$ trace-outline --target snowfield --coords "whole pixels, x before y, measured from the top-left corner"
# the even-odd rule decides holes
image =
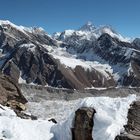
[[[108,80],[112,78],[117,82],[124,74],[125,76],[127,69],[129,74],[129,71],[132,71],[132,67],[125,65],[122,66],[121,64],[112,65],[107,62],[99,57],[95,52],[93,55],[93,50],[89,51],[90,52],[85,52],[82,54],[77,54],[76,52],[72,53],[73,52],[69,53],[65,47],[64,48],[58,47],[58,48],[45,45],[47,46],[43,46],[48,49],[50,55],[57,60],[67,68],[75,69],[77,67],[75,66],[80,66],[86,70],[84,71],[91,70],[89,71],[95,70],[102,74],[107,80]],[[132,53],[133,49],[128,49],[130,50],[126,51],[125,56],[129,56]],[[85,58],[85,60],[83,59],[80,58]]]
[[[48,120],[42,120],[40,119],[36,121],[29,120],[25,120],[18,117],[16,115],[13,111],[6,107],[0,106],[0,139],[5,140],[50,140],[53,136],[53,135],[50,131],[53,124],[52,123],[47,121]]]
[[[61,64],[65,65],[65,67],[68,67],[74,69],[77,67],[75,66],[80,66],[84,68],[86,70],[84,71],[89,70],[90,70],[94,69],[101,73],[108,79],[110,79],[110,74],[112,75],[116,75],[113,72],[113,70],[109,64],[102,64],[96,61],[86,61],[82,59],[77,59],[77,57],[76,59],[77,55],[73,55],[67,52],[66,49],[67,48],[57,48],[49,50],[50,52],[49,54],[54,57],[54,58],[59,60]]]
[[[124,98],[117,97],[119,98],[101,97],[89,97],[87,98],[70,101],[46,101],[46,103],[41,101],[37,103],[31,102],[28,103],[28,112],[34,112],[36,108],[36,113],[35,115],[42,113],[42,117],[45,113],[46,118],[45,119],[41,119],[41,115],[38,120],[25,120],[17,117],[14,112],[10,109],[6,107],[0,106],[0,139],[7,140],[71,140],[71,129],[73,125],[74,113],[78,108],[83,107],[94,107],[97,113],[95,115],[94,122],[93,135],[93,139],[96,140],[114,140],[115,136],[119,134],[123,129],[123,124],[124,126],[127,122],[127,115],[130,104],[135,100],[136,100],[136,95],[132,95]],[[58,122],[57,124],[53,124],[53,123],[48,121],[49,118],[55,118]],[[47,117],[47,112],[49,112],[49,117]],[[38,103],[39,107],[37,109],[37,105]],[[48,109],[47,107],[48,104]],[[57,119],[58,116],[58,121]]]

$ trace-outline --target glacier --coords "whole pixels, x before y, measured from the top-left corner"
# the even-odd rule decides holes
[[[50,102],[52,101],[49,101],[48,106],[53,104],[55,105],[51,108],[52,113],[50,114],[49,118],[44,118],[39,117],[38,120],[28,120],[22,119],[16,116],[16,115],[10,108],[2,106],[0,106],[0,139],[7,140],[62,140],[70,140],[72,139],[71,134],[71,129],[73,126],[73,121],[75,113],[74,113],[78,108],[83,107],[94,107],[97,113],[95,115],[94,122],[93,135],[93,139],[96,140],[114,140],[114,139],[120,132],[124,130],[123,126],[127,123],[127,114],[131,103],[137,99],[136,95],[130,95],[127,97],[122,98],[118,97],[117,98],[103,97],[89,97],[82,99],[75,100],[69,101],[61,101],[57,100]],[[48,119],[53,118],[55,113],[55,117],[60,119],[59,120],[57,124],[53,124],[53,123],[48,121]],[[30,108],[30,112],[32,110],[38,109],[33,106],[35,105],[29,103]],[[42,109],[45,104],[45,107],[48,103],[44,104],[41,102],[39,102],[40,106],[40,110]],[[44,109],[44,114],[46,110],[47,112],[47,107],[45,111]],[[57,105],[53,103],[55,102]]]

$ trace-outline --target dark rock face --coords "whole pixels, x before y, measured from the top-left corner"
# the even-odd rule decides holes
[[[19,87],[18,86],[15,82],[14,80],[13,80],[9,77],[2,74],[0,74],[0,104],[9,106],[15,110],[25,110],[25,106],[24,105],[27,101],[23,95],[22,94]]]
[[[140,50],[140,38],[136,38],[133,42],[134,43],[132,43],[134,48]]]
[[[127,48],[128,50],[131,46],[131,44],[123,42],[120,42],[120,41],[116,39],[111,37],[111,36],[107,34],[104,34],[102,35],[98,38],[97,43],[99,47],[100,48],[96,47],[96,51],[100,56],[103,59],[107,61],[111,64],[125,63],[123,64],[130,62],[130,60],[128,59],[131,59],[127,56],[125,56],[126,51],[127,53]]]
[[[83,107],[79,109],[75,112],[74,128],[72,128],[73,140],[93,140],[92,135],[92,129],[94,125],[93,119],[94,115],[96,112],[93,108],[89,108]]]
[[[140,101],[135,101],[131,106],[130,110],[129,108],[128,117],[128,121],[126,126],[125,127],[125,131],[127,131],[119,136],[117,136],[115,140],[140,140]]]

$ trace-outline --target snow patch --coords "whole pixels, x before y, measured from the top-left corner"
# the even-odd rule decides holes
[[[26,82],[27,81],[23,79],[22,76],[22,72],[20,72],[20,75],[18,81],[19,84],[25,84]]]
[[[14,24],[7,20],[0,20],[0,25],[2,26],[9,25],[16,29],[20,31],[26,35],[29,36],[25,31],[23,27],[24,26],[18,26]]]
[[[35,51],[36,46],[34,44],[30,43],[28,44],[23,44],[18,47],[24,47],[28,49],[28,51],[30,51],[34,53]]]
[[[50,131],[51,131],[51,128],[54,124],[46,120],[42,120],[40,119],[35,121],[31,120],[27,120],[19,118],[16,115],[12,110],[6,107],[0,106],[0,139],[7,140],[52,140],[50,139],[54,136],[53,135]]]

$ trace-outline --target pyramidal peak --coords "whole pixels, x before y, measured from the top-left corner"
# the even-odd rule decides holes
[[[87,23],[82,26],[79,30],[82,31],[87,31],[87,32],[95,30],[96,28],[91,21],[88,21]]]

